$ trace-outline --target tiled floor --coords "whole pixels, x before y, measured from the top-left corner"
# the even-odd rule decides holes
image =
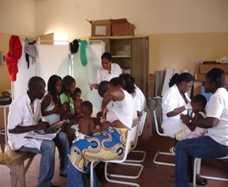
[[[154,136],[149,139],[141,141],[139,148],[147,151],[147,155],[146,159],[144,163],[144,168],[141,178],[136,182],[140,183],[141,187],[174,187],[174,179],[175,181],[174,174],[174,168],[162,166],[157,166],[152,163],[153,157],[156,150],[160,149],[165,150],[170,147],[170,142],[168,139],[167,141],[162,138]],[[211,161],[207,163],[203,162],[203,172],[217,175],[228,176],[228,161]],[[37,179],[39,168],[39,160],[40,158],[38,154],[30,167],[26,176],[26,182],[28,187],[35,187]],[[9,171],[5,166],[0,166],[0,187],[10,187],[10,182]],[[59,177],[58,172],[58,157],[56,157],[56,170],[54,178],[53,183],[59,186],[64,187],[65,185],[65,178]],[[209,181],[208,187],[227,187],[228,183],[222,182],[213,181]],[[102,186],[107,187],[115,187],[119,186],[120,187],[124,185],[112,184],[108,183],[104,181]],[[128,169],[116,168],[115,166],[115,170],[121,169],[122,172],[133,172],[136,170],[127,168]]]

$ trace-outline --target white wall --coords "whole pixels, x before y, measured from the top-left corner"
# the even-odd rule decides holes
[[[0,32],[2,33],[6,33],[22,35],[33,35],[35,32],[35,8],[34,6],[35,4],[33,0],[0,0]]]
[[[36,0],[35,8],[36,6],[36,32],[41,33],[55,31],[65,31],[69,33],[71,37],[76,36],[90,36],[90,25],[85,19],[105,19],[126,17],[128,20],[136,25],[138,34],[163,33],[175,33],[208,32],[224,32],[228,31],[228,26],[227,22],[228,14],[228,0]]]
[[[85,19],[104,19],[125,17],[129,19],[129,21],[135,24],[137,28],[136,32],[139,34],[164,33],[180,33],[203,32],[228,32],[228,26],[227,22],[228,14],[228,0],[111,0],[30,0],[0,0],[0,32],[5,33],[11,33],[27,35],[36,34],[42,34],[46,32],[57,31],[65,31],[69,33],[71,38],[81,36],[90,36],[90,25]]]

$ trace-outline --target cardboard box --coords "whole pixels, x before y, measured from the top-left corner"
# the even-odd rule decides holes
[[[227,72],[228,74],[228,64],[200,64],[199,67],[199,71],[201,74],[205,74],[213,68],[220,68],[224,70],[226,74]]]
[[[111,20],[93,20],[88,22],[92,23],[91,24],[91,35],[96,37],[97,36],[111,36]]]
[[[111,26],[111,32],[112,36],[117,36],[134,35],[135,33],[135,26],[127,21],[127,19],[123,18],[124,19],[119,19],[111,20],[112,25]]]

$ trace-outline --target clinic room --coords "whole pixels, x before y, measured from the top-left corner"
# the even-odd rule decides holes
[[[0,0],[0,187],[122,187],[126,186],[143,187],[228,187],[228,0]]]

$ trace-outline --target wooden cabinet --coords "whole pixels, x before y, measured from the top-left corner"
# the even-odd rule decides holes
[[[136,83],[143,91],[145,95],[147,95],[148,87],[149,62],[149,38],[146,36],[124,36],[120,37],[93,37],[89,39],[94,40],[101,40],[105,42],[106,46],[106,51],[111,53],[113,57],[113,62],[119,64],[123,70],[123,72],[130,73],[135,79]]]

